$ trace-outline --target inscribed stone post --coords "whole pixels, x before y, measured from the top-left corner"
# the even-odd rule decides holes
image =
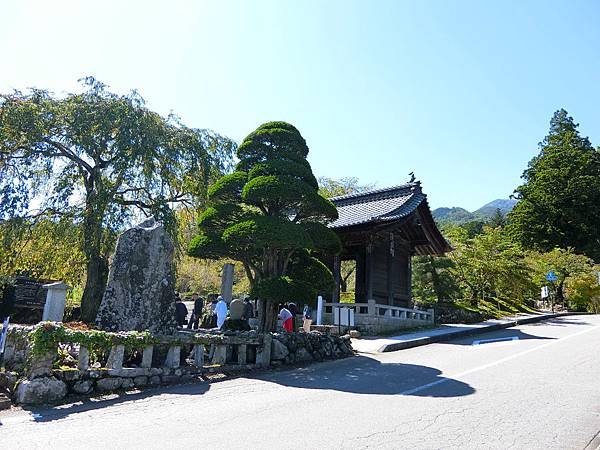
[[[234,276],[234,264],[226,263],[223,267],[222,273],[221,290],[221,294],[224,300],[229,304],[232,299],[232,295]]]

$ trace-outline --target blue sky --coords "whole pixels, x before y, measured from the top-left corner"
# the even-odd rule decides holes
[[[548,129],[548,123],[554,111],[563,106],[581,125],[580,129],[596,146],[600,144],[600,3],[593,1],[353,1],[151,1],[59,1],[0,0],[0,91],[31,86],[51,89],[58,93],[77,89],[76,79],[91,74],[120,92],[138,88],[151,108],[165,115],[173,109],[188,126],[212,129],[239,141],[261,123],[272,120],[286,120],[299,128],[311,150],[309,157],[315,174],[337,178],[351,175],[380,187],[404,183],[412,170],[421,181],[432,206],[461,206],[472,210],[495,198],[508,198]]]

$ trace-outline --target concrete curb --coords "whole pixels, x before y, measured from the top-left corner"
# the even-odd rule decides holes
[[[453,331],[451,330],[446,333],[434,336],[429,336],[393,343],[385,344],[377,350],[381,353],[396,351],[430,344],[452,340],[461,337],[471,336],[513,327],[542,321],[558,317],[572,315],[579,315],[582,313],[574,313],[568,312],[566,313],[560,313],[546,314],[518,319],[496,324],[492,324],[478,328],[466,329]]]

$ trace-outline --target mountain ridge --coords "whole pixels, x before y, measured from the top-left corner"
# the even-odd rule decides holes
[[[439,222],[443,222],[464,223],[479,220],[488,220],[493,217],[498,209],[505,216],[512,210],[517,202],[515,199],[496,199],[471,212],[461,207],[442,207],[434,209],[432,212],[434,219]]]

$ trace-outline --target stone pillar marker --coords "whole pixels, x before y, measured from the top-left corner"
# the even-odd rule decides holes
[[[227,304],[231,303],[232,298],[233,285],[234,275],[234,264],[226,263],[223,267],[222,273],[221,288],[221,295]]]
[[[323,300],[322,296],[318,296],[317,305],[317,309],[316,324],[318,325],[322,325],[323,304]]]
[[[62,322],[66,303],[66,294],[69,286],[61,281],[43,285],[43,287],[47,289],[47,293],[42,318],[43,321]]]

